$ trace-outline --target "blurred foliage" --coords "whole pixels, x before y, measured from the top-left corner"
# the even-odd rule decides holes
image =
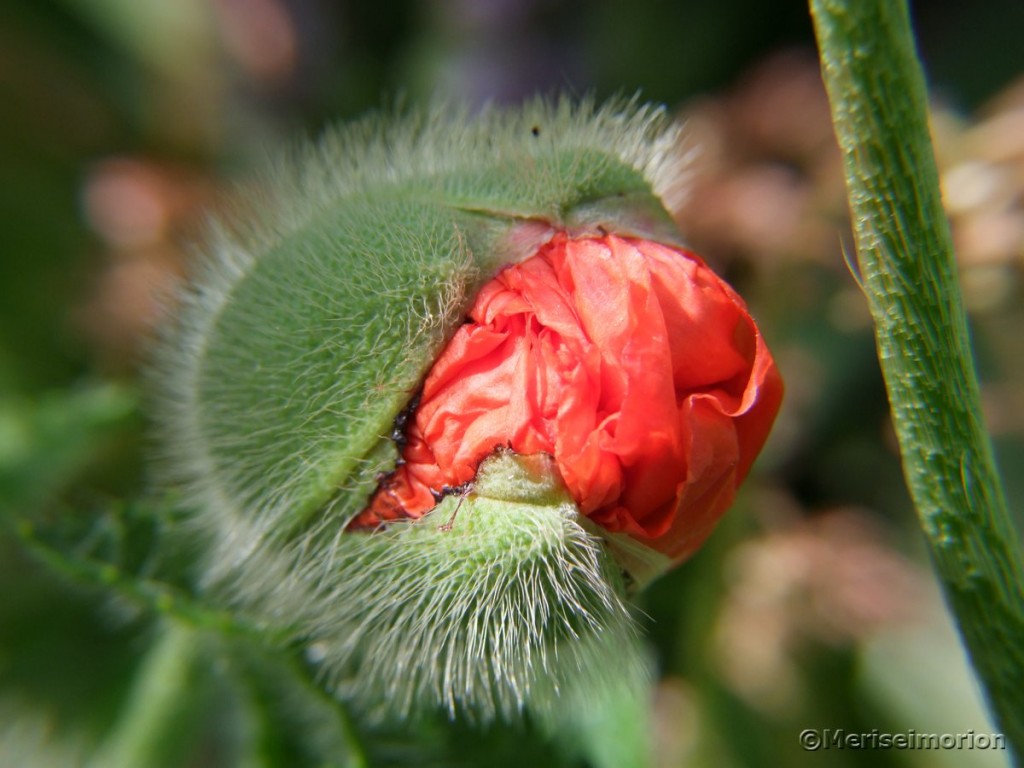
[[[740,502],[702,552],[638,597],[660,678],[652,711],[659,765],[999,765],[1000,752],[802,752],[796,738],[803,727],[929,732],[991,730],[968,690],[964,660],[931,583],[900,472],[865,307],[841,252],[849,249],[841,177],[813,58],[810,22],[804,4],[749,0],[617,3],[575,0],[344,2],[321,0],[45,0],[5,3],[0,14],[0,765],[76,765],[127,722],[125,712],[173,625],[202,653],[180,695],[196,708],[180,739],[185,765],[576,765],[579,751],[544,738],[527,723],[484,731],[425,712],[422,722],[380,725],[360,720],[318,688],[315,668],[298,648],[268,648],[196,595],[189,560],[200,545],[179,523],[173,499],[152,498],[144,469],[142,349],[168,287],[189,261],[187,244],[228,177],[257,163],[263,148],[390,101],[453,94],[473,102],[510,101],[535,92],[640,92],[681,111],[699,145],[690,203],[677,216],[691,240],[747,297],[782,367],[789,397],[775,434]],[[939,98],[934,125],[993,432],[1005,471],[1011,508],[1024,509],[1024,356],[1022,284],[1024,221],[1024,99],[1018,52],[1024,9],[1017,0],[995,0],[977,8],[950,0],[916,4],[921,47]]]

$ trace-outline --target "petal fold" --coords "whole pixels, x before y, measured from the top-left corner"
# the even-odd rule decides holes
[[[649,241],[612,236],[572,238],[561,232],[524,262],[507,267],[481,290],[464,326],[459,329],[426,378],[421,401],[409,428],[401,463],[350,527],[365,528],[396,517],[419,517],[433,507],[441,494],[473,480],[480,462],[497,449],[507,447],[520,454],[549,453],[582,513],[611,533],[624,533],[677,562],[695,552],[725,511],[767,437],[781,401],[782,385],[777,369],[742,299],[693,253]]]

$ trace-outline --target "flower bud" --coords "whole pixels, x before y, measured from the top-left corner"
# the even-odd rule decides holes
[[[572,237],[561,231],[524,262],[507,267],[480,291],[468,316],[428,374],[407,435],[401,465],[386,479],[368,507],[349,527],[372,527],[384,520],[419,516],[433,508],[445,488],[461,487],[473,480],[481,460],[500,447],[520,454],[549,453],[580,512],[606,532],[626,534],[674,561],[691,555],[727,508],[765,440],[781,401],[781,382],[772,359],[742,300],[695,255],[654,242],[611,235]]]
[[[165,481],[181,488],[210,541],[204,584],[229,605],[310,644],[338,693],[387,702],[403,714],[427,703],[485,719],[522,710],[555,712],[558,691],[614,690],[607,676],[643,668],[624,596],[623,573],[640,583],[695,551],[727,507],[765,438],[781,397],[779,375],[742,301],[682,244],[660,199],[674,194],[681,164],[678,129],[658,111],[623,103],[605,106],[539,103],[477,116],[446,108],[392,122],[377,118],[334,132],[303,156],[282,161],[234,218],[210,236],[209,258],[184,296],[177,323],[156,352],[157,417]]]

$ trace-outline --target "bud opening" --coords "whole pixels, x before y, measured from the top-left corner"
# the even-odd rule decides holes
[[[420,402],[408,424],[400,465],[383,482],[365,510],[350,523],[349,530],[373,528],[385,520],[423,516],[450,489],[472,481],[481,461],[499,447],[519,454],[549,453],[581,514],[608,532],[625,534],[675,561],[685,558],[699,547],[729,505],[765,440],[781,402],[782,383],[774,363],[742,299],[698,257],[682,249],[615,235],[574,237],[560,232],[528,259],[504,269],[480,291],[468,316],[426,376]]]

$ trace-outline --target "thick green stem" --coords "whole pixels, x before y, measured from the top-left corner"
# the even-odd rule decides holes
[[[206,701],[204,683],[205,673],[200,633],[184,624],[168,622],[143,662],[124,707],[122,715],[90,764],[90,768],[167,768],[180,765],[192,745],[198,723],[204,714],[198,705]]]
[[[899,0],[810,0],[838,140],[843,153],[860,270],[876,328],[877,345],[904,464],[904,472],[948,600],[996,718],[1018,756],[1024,752],[1024,564],[1019,537],[1008,514],[989,439],[985,431],[948,224],[941,205],[936,166],[928,132],[925,82],[913,43],[906,3]]]

